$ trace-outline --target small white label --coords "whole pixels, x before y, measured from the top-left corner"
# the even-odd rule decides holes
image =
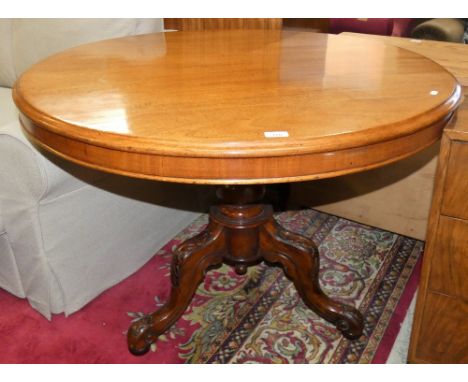
[[[268,131],[263,133],[266,138],[276,138],[285,137],[289,137],[289,135],[288,131]]]
[[[418,39],[410,39],[411,42],[416,43],[421,43],[422,41]]]
[[[436,90],[432,90],[431,92],[430,90],[430,95],[435,96],[439,94],[440,93]]]

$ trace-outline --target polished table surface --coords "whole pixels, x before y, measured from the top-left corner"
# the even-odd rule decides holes
[[[328,297],[321,289],[319,279],[319,251],[313,240],[282,228],[274,219],[272,206],[261,203],[266,183],[290,182],[334,176],[379,166],[411,155],[436,141],[457,107],[461,97],[460,86],[451,74],[434,62],[411,52],[378,42],[352,37],[272,30],[239,30],[163,33],[103,41],[67,50],[38,63],[21,76],[14,87],[14,99],[20,110],[20,120],[29,138],[48,150],[78,163],[115,173],[158,180],[220,185],[216,191],[221,203],[211,208],[209,224],[204,231],[181,244],[174,250],[171,267],[171,292],[168,300],[160,309],[134,322],[127,333],[128,348],[133,354],[141,355],[182,315],[208,270],[226,263],[234,265],[237,273],[244,274],[248,266],[262,261],[281,265],[307,306],[336,327],[346,338],[355,339],[363,334],[364,320],[361,311]]]
[[[226,30],[163,33],[110,40],[77,47],[55,55],[37,64],[20,77],[14,89],[14,99],[22,113],[21,120],[26,131],[37,143],[73,161],[96,168],[131,176],[180,182],[215,184],[260,184],[323,178],[375,167],[407,156],[429,145],[439,138],[442,128],[459,101],[460,88],[453,76],[436,63],[406,50],[357,37],[274,30]]]
[[[468,90],[468,48],[467,44],[451,42],[424,40],[391,36],[387,36],[363,34],[348,32],[344,32],[339,36],[356,37],[367,39],[371,39],[406,49],[426,57],[439,64],[453,74],[460,84],[464,88],[465,94]]]

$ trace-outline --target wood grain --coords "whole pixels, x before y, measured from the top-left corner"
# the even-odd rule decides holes
[[[199,183],[269,183],[315,179],[375,167],[410,155],[435,141],[460,99],[460,87],[452,76],[435,63],[410,52],[372,41],[311,33],[270,30],[225,30],[167,33],[129,37],[90,44],[68,50],[36,64],[20,78],[14,89],[14,99],[22,113],[21,120],[29,135],[46,148],[79,163],[112,172],[155,179]],[[264,136],[264,131],[287,131],[290,137],[269,139]]]
[[[165,18],[164,23],[165,29],[172,29],[180,31],[203,30],[226,29],[281,29],[282,25],[282,18]]]
[[[437,237],[437,241],[435,245],[435,252],[437,255],[432,257],[431,272],[429,284],[429,289],[433,291],[468,300],[468,220],[453,219],[445,216],[441,216],[438,227]]]
[[[421,333],[418,341],[416,345],[418,350],[412,361],[422,363],[468,363],[468,302],[454,298],[434,293],[428,293],[424,313],[422,317]]]
[[[462,142],[453,138],[453,130],[462,132],[467,129],[466,118],[453,119],[444,132],[442,139],[434,192],[428,224],[427,239],[410,344],[408,361],[414,363],[445,363],[466,362],[468,351],[468,314],[466,273],[468,269],[468,221],[445,216],[446,212],[456,216],[465,216],[467,191],[466,182],[465,157],[468,141]],[[461,107],[462,114],[466,109],[466,100]],[[467,134],[459,134],[458,138],[468,138]]]
[[[468,191],[468,142],[456,142],[452,144],[451,152],[448,164],[447,180],[446,181],[443,201],[443,205],[441,213],[448,216],[457,217],[463,219],[468,219],[468,205],[467,201]]]
[[[438,140],[447,121],[444,119],[411,135],[362,147],[302,155],[240,158],[218,157],[210,157],[168,156],[142,152],[123,151],[77,141],[38,127],[21,114],[20,120],[28,137],[39,146],[64,158],[79,164],[100,170],[134,177],[182,183],[223,184],[262,184],[292,182],[325,178],[371,169],[404,158],[421,150]]]
[[[449,137],[444,133],[442,138],[438,164],[435,177],[436,181],[433,194],[427,229],[425,251],[420,280],[411,335],[408,357],[409,363],[425,363],[425,358],[419,352],[419,347],[427,340],[422,333],[422,321],[426,313],[425,308],[427,305],[427,299],[429,291],[428,287],[430,279],[432,259],[437,254],[436,247],[438,240],[437,235],[442,205],[443,194],[447,171],[447,164],[450,153],[451,142]]]
[[[283,29],[306,30],[312,31],[316,31],[322,33],[328,33],[329,27],[330,19],[324,18],[283,18],[283,22],[282,25]]]
[[[456,117],[454,120],[455,123],[451,123],[445,130],[445,133],[453,140],[459,141],[468,142],[468,102],[463,102],[457,110]]]

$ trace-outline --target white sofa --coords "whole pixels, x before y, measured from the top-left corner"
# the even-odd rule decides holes
[[[19,297],[26,297],[32,306],[49,319],[52,313],[73,313],[102,292],[134,272],[150,259],[157,250],[198,215],[196,199],[190,187],[138,180],[111,175],[77,166],[39,151],[25,139],[17,119],[17,110],[11,98],[11,89],[17,76],[35,62],[53,53],[81,43],[126,35],[162,31],[162,19],[84,19],[64,20],[0,19],[0,287]]]

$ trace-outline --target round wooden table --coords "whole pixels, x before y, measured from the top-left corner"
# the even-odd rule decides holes
[[[163,307],[134,323],[127,334],[131,353],[141,354],[182,315],[207,270],[225,262],[233,265],[238,273],[244,273],[247,266],[262,261],[279,264],[292,280],[307,306],[332,323],[348,338],[360,337],[363,327],[363,318],[355,308],[334,301],[324,294],[318,283],[319,253],[312,240],[284,229],[275,222],[271,206],[261,203],[266,184],[310,180],[341,175],[377,167],[411,155],[437,141],[460,101],[460,87],[450,74],[434,62],[403,49],[357,38],[312,33],[271,30],[240,30],[163,33],[122,38],[84,45],[57,54],[35,65],[20,77],[14,89],[14,99],[20,111],[20,120],[27,136],[38,145],[76,163],[113,173],[162,181],[218,185],[219,205],[211,207],[209,224],[205,231],[181,244],[174,253],[171,270],[171,296]]]

